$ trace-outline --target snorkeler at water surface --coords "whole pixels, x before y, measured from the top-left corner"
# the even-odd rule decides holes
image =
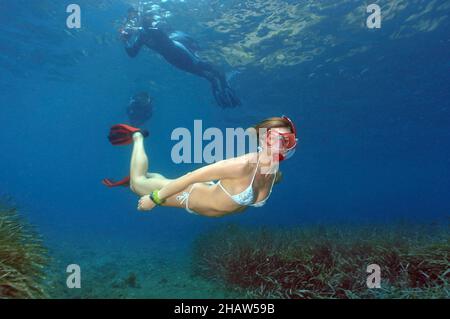
[[[238,157],[224,160],[208,165],[175,179],[169,179],[158,173],[148,172],[149,164],[147,155],[144,148],[144,137],[148,136],[148,132],[123,124],[116,125],[111,128],[109,139],[113,145],[128,145],[133,143],[133,149],[130,168],[130,176],[119,182],[115,182],[104,178],[103,183],[108,187],[121,186],[130,186],[131,190],[141,197],[137,208],[142,211],[150,210],[157,206],[165,206],[183,208],[192,213],[209,217],[219,217],[243,211],[250,206],[259,207],[263,206],[271,194],[274,184],[280,180],[279,162],[289,158],[294,153],[297,143],[296,129],[292,121],[286,116],[266,119],[255,126],[256,134],[259,145],[258,152],[249,153]]]
[[[144,45],[145,46],[158,53],[168,62],[177,68],[190,73],[207,79],[211,84],[214,97],[218,105],[224,108],[229,107],[235,107],[242,104],[228,82],[226,75],[208,62],[200,58],[197,54],[198,46],[192,38],[184,33],[178,31],[172,32],[166,32],[163,23],[152,11],[143,13],[131,7],[128,12],[127,20],[124,27],[120,28],[120,36],[125,45],[125,50],[130,57],[136,57]]]

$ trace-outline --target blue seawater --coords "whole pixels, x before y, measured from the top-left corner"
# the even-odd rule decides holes
[[[64,286],[65,264],[80,263],[90,281],[105,276],[124,276],[136,266],[135,272],[147,270],[151,275],[140,279],[145,291],[127,293],[118,297],[186,297],[211,296],[191,282],[187,284],[185,291],[163,285],[177,276],[183,276],[193,238],[207,230],[230,222],[249,226],[296,226],[312,223],[444,222],[450,214],[450,66],[449,7],[446,1],[378,1],[383,9],[381,29],[367,29],[365,6],[356,1],[283,1],[283,0],[262,0],[241,4],[242,1],[153,1],[168,11],[167,22],[175,29],[185,31],[199,42],[200,51],[232,76],[231,83],[242,100],[242,106],[227,109],[218,108],[212,96],[208,81],[176,69],[150,50],[144,49],[137,58],[129,59],[118,39],[118,29],[132,1],[76,0],[82,11],[81,29],[67,29],[67,1],[33,0],[4,0],[0,2],[0,117],[1,123],[0,194],[12,196],[22,212],[43,234],[46,244],[59,262],[54,272]],[[132,95],[147,90],[154,99],[152,119],[146,124],[151,136],[145,142],[150,157],[150,169],[173,179],[203,165],[200,164],[173,164],[171,134],[176,127],[193,128],[194,121],[202,119],[204,128],[248,127],[269,116],[289,115],[296,123],[300,138],[295,156],[282,164],[284,179],[277,185],[264,208],[249,208],[245,213],[213,220],[189,214],[182,209],[159,208],[147,213],[137,212],[137,197],[126,189],[108,189],[100,183],[104,177],[121,178],[128,174],[131,147],[112,147],[106,138],[110,125],[127,121],[125,110]],[[101,296],[110,296],[111,286],[103,286]],[[117,266],[119,275],[107,272]],[[61,287],[58,297],[69,293]],[[149,267],[148,258],[159,261]],[[178,268],[182,275],[173,275],[172,270]],[[92,291],[81,296],[98,296]]]

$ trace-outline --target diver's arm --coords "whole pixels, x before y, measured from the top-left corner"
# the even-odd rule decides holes
[[[132,35],[128,38],[124,40],[125,45],[125,49],[128,55],[133,58],[136,57],[140,50],[144,44],[144,42],[140,33],[136,34],[138,35]]]
[[[159,29],[160,30],[166,34],[168,35],[175,31],[167,22],[168,21],[158,21],[154,26],[155,29]]]
[[[168,198],[182,191],[194,183],[207,182],[215,180],[223,179],[236,178],[242,175],[243,170],[247,167],[247,162],[237,158],[224,160],[201,168],[187,174],[171,182],[165,186],[159,191],[158,195],[161,200]]]

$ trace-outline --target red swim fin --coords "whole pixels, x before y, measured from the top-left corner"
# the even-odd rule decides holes
[[[102,183],[106,186],[111,188],[114,187],[122,186],[125,187],[129,187],[130,185],[130,177],[128,176],[117,182],[116,181],[106,178],[102,180]]]
[[[128,145],[132,143],[133,141],[132,137],[134,133],[138,132],[142,133],[144,137],[147,137],[149,134],[147,130],[143,130],[124,124],[118,124],[111,127],[110,132],[108,136],[108,138],[112,145],[118,146],[123,145]]]

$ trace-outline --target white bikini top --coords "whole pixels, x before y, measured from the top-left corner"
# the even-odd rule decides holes
[[[253,182],[255,178],[258,168],[260,159],[258,156],[258,161],[253,177],[249,186],[245,190],[240,193],[235,195],[231,195],[223,186],[219,180],[217,183],[228,196],[237,204],[241,206],[248,206],[259,207],[264,206],[271,194],[276,177],[276,173],[273,179],[269,194],[266,198],[254,204],[255,197],[253,189]]]

